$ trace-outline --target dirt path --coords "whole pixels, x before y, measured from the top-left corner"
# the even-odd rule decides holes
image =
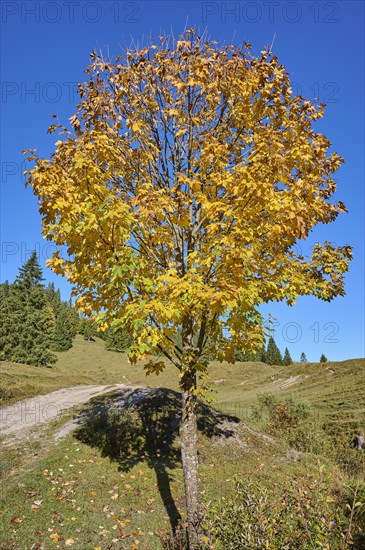
[[[32,428],[42,425],[58,417],[62,412],[79,406],[87,402],[92,398],[115,390],[129,387],[122,384],[108,385],[101,386],[83,385],[61,389],[45,395],[41,395],[31,398],[0,408],[0,436],[25,437]]]

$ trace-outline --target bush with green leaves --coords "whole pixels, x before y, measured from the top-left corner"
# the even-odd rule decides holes
[[[264,422],[271,435],[277,436],[290,435],[294,429],[298,427],[300,423],[309,418],[311,414],[310,406],[306,403],[301,401],[295,401],[291,396],[284,399],[280,399],[272,393],[259,394],[257,399],[258,403],[253,412],[255,418]]]
[[[360,528],[351,516],[351,511],[347,508],[344,495],[333,495],[329,481],[321,465],[317,476],[306,484],[292,480],[291,487],[282,487],[279,494],[268,488],[254,482],[244,483],[238,479],[235,480],[234,496],[223,499],[217,503],[210,503],[206,506],[203,524],[204,534],[200,550],[244,550],[263,549],[298,550],[321,549],[342,550],[346,548],[357,548],[351,544],[355,541]],[[352,510],[356,503],[349,507]]]
[[[282,440],[298,451],[322,456],[338,465],[344,473],[351,477],[358,478],[364,477],[365,469],[365,453],[350,447],[353,436],[360,428],[344,430],[343,426],[337,426],[336,430],[323,420],[308,403],[294,400],[292,397],[282,398],[270,393],[258,395],[257,403],[252,412],[252,420],[260,423],[261,429]]]
[[[309,452],[318,455],[332,456],[333,442],[323,429],[323,424],[319,421],[317,416],[314,411],[308,403],[301,401],[296,401],[292,397],[280,398],[271,393],[258,395],[258,402],[252,413],[253,419],[260,422],[263,429],[272,435],[283,440],[290,446],[301,452]]]

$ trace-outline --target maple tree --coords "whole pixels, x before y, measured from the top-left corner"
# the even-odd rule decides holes
[[[162,353],[177,367],[182,395],[181,451],[184,474],[190,549],[197,546],[200,513],[195,404],[200,390],[198,378],[206,372],[211,351],[221,360],[234,361],[234,350],[254,351],[263,347],[265,335],[258,305],[274,300],[294,304],[299,295],[314,295],[325,301],[344,294],[344,277],[351,255],[351,247],[317,243],[308,257],[295,253],[294,243],[305,238],[316,224],[332,222],[346,207],[340,202],[329,202],[337,187],[332,175],[343,162],[338,154],[329,151],[330,140],[314,130],[313,123],[322,116],[324,108],[292,93],[287,72],[268,48],[255,57],[249,44],[223,47],[190,29],[176,40],[164,35],[143,48],[129,50],[112,62],[93,52],[87,69],[88,81],[79,86],[80,100],[69,130],[56,122],[48,130],[63,135],[50,159],[39,158],[34,151],[27,151],[28,158],[37,162],[28,172],[28,181],[39,198],[45,236],[60,247],[48,264],[57,273],[64,274],[73,285],[79,309],[96,319],[101,330],[126,330],[133,340],[128,352],[131,363],[147,358],[146,373],[160,372],[166,364],[155,356]]]

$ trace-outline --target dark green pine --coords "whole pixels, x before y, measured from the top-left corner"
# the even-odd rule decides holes
[[[283,364],[287,366],[292,364],[293,362],[289,351],[287,347],[285,349],[283,360]]]
[[[43,283],[42,271],[36,254],[34,251],[29,260],[19,269],[19,273],[14,283],[8,287],[7,296],[0,302],[0,359],[40,366],[49,365],[55,362],[56,358],[50,351],[53,339],[53,330],[54,322],[51,308],[47,301]]]
[[[273,337],[271,336],[270,335],[268,342],[267,349],[265,355],[265,362],[270,365],[282,365],[283,361],[282,356],[278,347]]]
[[[132,342],[130,335],[126,331],[120,330],[116,331],[112,330],[106,334],[105,339],[105,345],[107,350],[112,351],[123,352],[127,350],[130,346]]]
[[[53,344],[52,349],[55,351],[66,351],[72,347],[72,341],[74,333],[74,329],[73,322],[69,308],[66,304],[61,304],[58,309],[54,330],[53,340]]]

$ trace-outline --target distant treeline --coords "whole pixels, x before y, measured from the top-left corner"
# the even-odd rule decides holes
[[[236,350],[235,357],[237,361],[247,362],[245,361],[262,362],[271,365],[290,365],[294,362],[287,347],[286,347],[283,356],[275,341],[273,336],[270,336],[266,346],[260,352],[248,354],[240,350]],[[300,358],[300,363],[306,363],[307,359],[306,354],[302,351]],[[320,358],[320,362],[323,363],[329,361],[323,353]]]

